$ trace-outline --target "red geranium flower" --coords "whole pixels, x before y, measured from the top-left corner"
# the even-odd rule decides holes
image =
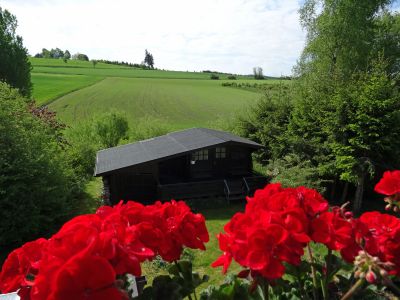
[[[326,212],[322,214],[317,218],[313,220],[312,225],[312,239],[316,242],[322,243],[326,245],[329,249],[334,250],[340,250],[348,245],[352,242],[352,236],[353,230],[351,223],[340,215],[340,213],[333,211],[335,212]]]
[[[60,270],[55,275],[55,279],[53,282],[52,291],[48,299],[49,300],[68,300],[72,299],[77,300],[119,300],[124,299],[122,292],[115,286],[116,275],[113,268],[107,260],[101,257],[92,255],[89,251],[83,251],[72,258],[62,266]]]
[[[36,275],[39,267],[42,256],[42,252],[47,244],[47,240],[42,238],[35,241],[26,243],[22,247],[17,249],[10,253],[3,265],[0,275],[0,292],[5,293],[14,292],[23,286],[32,285],[32,281],[27,277]]]
[[[375,187],[375,191],[378,193],[389,196],[399,193],[400,193],[400,170],[397,170],[393,171],[388,171],[384,172],[382,179],[379,181]]]
[[[96,213],[76,217],[64,224],[60,230],[47,241],[43,239],[27,244],[12,252],[4,264],[0,277],[0,292],[12,292],[18,289],[23,300],[102,299],[121,299],[125,297],[115,285],[116,276],[128,273],[137,276],[141,274],[141,268],[140,263],[159,254],[166,260],[171,262],[180,258],[184,246],[205,250],[205,244],[209,239],[204,217],[200,214],[193,214],[188,206],[183,201],[173,201],[164,203],[157,202],[153,205],[145,206],[139,203],[129,202],[125,204],[121,202],[112,208],[104,206],[98,209]]]
[[[328,203],[318,192],[304,187],[296,188],[282,188],[280,183],[267,185],[264,189],[255,192],[254,197],[249,197],[244,213],[236,213],[224,228],[226,234],[218,235],[220,248],[224,253],[211,265],[214,267],[223,266],[223,273],[228,268],[232,259],[244,267],[250,269],[251,273],[261,275],[269,280],[280,278],[285,272],[283,262],[295,265],[299,264],[304,253],[304,248],[310,240],[310,221],[328,209]]]

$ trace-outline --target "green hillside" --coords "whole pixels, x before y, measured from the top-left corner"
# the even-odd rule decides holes
[[[210,122],[231,117],[236,112],[248,106],[261,96],[257,93],[221,86],[221,82],[208,80],[170,79],[118,78],[110,77],[86,88],[68,94],[51,103],[50,108],[57,111],[62,120],[69,124],[89,117],[94,114],[103,112],[113,109],[125,112],[131,124],[144,117],[151,117],[160,119],[174,128],[183,128],[197,126],[205,126]]]
[[[236,112],[241,111],[260,97],[259,91],[221,86],[227,79],[227,74],[219,74],[221,80],[210,80],[210,73],[154,70],[146,70],[124,66],[100,63],[94,68],[92,62],[73,60],[66,62],[60,59],[30,58],[33,68],[32,72],[33,96],[39,105],[48,104],[64,122],[70,125],[99,113],[105,112],[111,109],[117,110],[126,114],[132,125],[139,119],[155,119],[175,129],[197,126],[206,126],[213,122],[223,122],[233,116]],[[251,84],[259,82],[240,75],[234,82]],[[277,80],[265,80],[261,82],[275,84]]]
[[[90,85],[104,78],[104,77],[97,76],[75,75],[58,74],[34,73],[31,74],[31,78],[33,85],[33,98],[41,105],[46,104],[53,100],[73,91]]]

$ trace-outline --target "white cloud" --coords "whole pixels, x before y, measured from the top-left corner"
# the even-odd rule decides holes
[[[32,54],[39,53],[42,47],[68,49],[73,53],[78,51],[88,54],[90,58],[99,58],[137,62],[142,62],[146,48],[152,53],[158,68],[181,70],[201,70],[210,69],[243,74],[251,73],[253,66],[261,66],[266,74],[273,75],[289,74],[304,45],[305,34],[300,28],[297,11],[299,7],[298,0],[204,0],[200,1],[184,0],[72,0],[68,1],[54,0],[2,0],[1,6],[16,15],[19,23],[18,32],[24,39],[24,44]]]

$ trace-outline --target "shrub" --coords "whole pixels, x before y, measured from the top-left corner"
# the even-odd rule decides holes
[[[129,130],[128,122],[125,116],[118,112],[110,112],[95,116],[88,120],[77,124],[66,132],[66,137],[70,145],[68,149],[70,162],[80,177],[87,179],[91,178],[93,175],[97,150],[117,146],[122,140],[127,138]]]
[[[0,249],[4,249],[18,245],[26,240],[30,240],[40,235],[47,236],[66,220],[71,217],[78,207],[77,196],[81,189],[80,183],[71,167],[68,163],[68,159],[52,128],[41,119],[30,113],[26,100],[20,96],[16,90],[12,89],[4,83],[0,83],[0,233]]]
[[[218,80],[219,78],[219,76],[215,74],[211,74],[210,79],[214,80]]]
[[[232,80],[236,80],[237,79],[235,75],[229,75],[228,74],[227,79]]]

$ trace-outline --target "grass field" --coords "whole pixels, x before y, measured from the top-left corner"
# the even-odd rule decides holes
[[[73,92],[62,97],[50,104],[50,108],[56,111],[63,121],[69,124],[112,109],[124,112],[131,124],[144,117],[149,117],[161,120],[174,129],[178,129],[199,126],[206,126],[209,122],[221,119],[229,119],[237,112],[244,109],[253,103],[261,96],[257,93],[224,87],[218,82],[210,80],[167,79],[119,78],[110,77],[86,88]]]
[[[226,80],[209,80],[209,73],[153,70],[145,70],[122,66],[98,63],[94,69],[91,62],[71,60],[66,63],[62,60],[31,58],[32,66],[33,96],[39,105],[49,104],[50,108],[56,111],[61,120],[70,125],[100,113],[113,109],[125,113],[131,124],[136,123],[139,119],[154,120],[167,125],[172,130],[198,126],[209,126],[210,122],[222,122],[231,118],[236,112],[241,111],[259,98],[260,94],[256,91],[250,91],[221,86]],[[256,81],[243,76],[236,82],[253,83]],[[273,84],[275,80],[264,81]],[[227,77],[221,73],[221,79]]]
[[[104,77],[77,75],[51,74],[39,73],[32,73],[31,77],[33,85],[33,97],[39,105],[43,105],[48,103],[55,99],[73,91],[83,88],[103,79]]]

